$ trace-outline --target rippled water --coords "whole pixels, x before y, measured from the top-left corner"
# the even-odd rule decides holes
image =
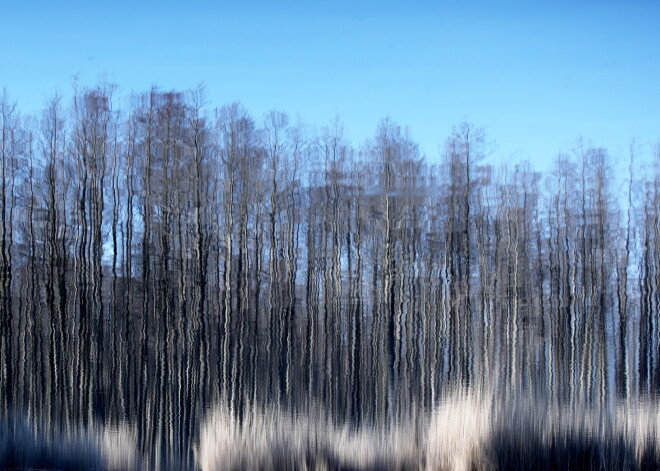
[[[660,407],[656,404],[617,404],[608,410],[583,406],[557,406],[527,402],[503,403],[487,392],[455,394],[444,398],[434,410],[405,424],[392,424],[385,427],[353,427],[316,416],[294,414],[274,408],[252,407],[239,419],[234,411],[221,404],[207,412],[201,422],[198,441],[194,446],[195,461],[188,468],[205,470],[248,469],[418,469],[443,470],[522,469],[655,469],[660,463]],[[0,463],[3,469],[55,469],[59,470],[106,469],[111,470],[142,469],[180,469],[185,466],[139,450],[136,431],[128,426],[95,425],[68,430],[13,418],[0,424]]]
[[[313,350],[302,343],[309,328],[295,311],[290,314],[297,324],[288,347],[270,337],[267,330],[249,322],[236,322],[225,335],[222,324],[211,317],[183,331],[181,323],[167,324],[160,319],[145,326],[130,318],[110,315],[100,335],[76,332],[81,320],[73,321],[59,338],[45,325],[22,326],[12,343],[13,382],[6,384],[0,428],[0,466],[34,469],[436,469],[561,469],[568,461],[576,466],[641,469],[660,462],[660,408],[652,396],[618,397],[607,387],[615,372],[599,369],[598,356],[588,356],[591,372],[586,377],[578,370],[566,380],[552,379],[557,367],[524,355],[517,366],[531,365],[537,368],[518,375],[535,381],[525,384],[513,380],[510,364],[480,357],[489,342],[479,336],[465,359],[445,345],[442,335],[431,341],[438,354],[436,362],[425,362],[419,351],[429,345],[404,346],[393,369],[373,355],[384,347],[377,338],[362,339],[358,361],[349,339],[333,336],[319,323]],[[450,359],[458,357],[457,365],[469,360],[472,379],[455,380]],[[552,352],[552,339],[539,339],[533,350]],[[492,381],[478,380],[486,361],[490,365]],[[574,355],[577,365],[585,367],[584,349]],[[485,351],[502,361],[503,355],[495,349]],[[558,385],[569,386],[575,378],[574,390],[557,390]]]
[[[0,223],[0,467],[39,469],[159,469],[163,470],[280,469],[640,469],[658,464],[660,365],[660,171],[635,177],[631,155],[627,189],[617,196],[605,150],[581,142],[572,157],[560,156],[552,173],[542,176],[524,164],[498,173],[480,161],[486,154],[485,132],[464,122],[452,130],[439,167],[425,163],[407,134],[388,119],[382,122],[372,143],[359,152],[343,141],[338,128],[308,144],[282,115],[261,129],[237,104],[225,107],[208,119],[186,94],[153,91],[136,97],[130,110],[116,114],[109,86],[75,92],[70,122],[63,122],[55,99],[37,129],[3,111],[3,140]]]

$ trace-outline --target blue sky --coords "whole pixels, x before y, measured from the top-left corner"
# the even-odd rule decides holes
[[[380,118],[388,116],[408,128],[429,160],[437,159],[439,147],[455,124],[465,121],[484,127],[491,142],[492,162],[528,159],[544,169],[558,152],[569,150],[579,135],[607,148],[615,158],[625,154],[631,136],[650,146],[660,138],[660,2],[653,0],[420,1],[306,2],[251,2],[240,5],[213,1],[161,2],[97,1],[3,1],[0,5],[0,82],[23,111],[35,113],[54,92],[70,97],[72,75],[84,85],[94,85],[102,77],[118,85],[120,98],[156,85],[163,89],[191,89],[203,82],[211,105],[218,106],[239,100],[257,120],[270,109],[279,109],[304,122],[322,127],[340,115],[348,138],[356,145],[372,136]]]

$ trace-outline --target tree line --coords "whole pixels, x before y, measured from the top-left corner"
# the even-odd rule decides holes
[[[0,97],[0,232],[0,407],[4,415],[16,410],[62,425],[127,421],[137,425],[140,448],[190,463],[200,418],[212,403],[223,400],[239,418],[251,404],[273,404],[295,412],[321,407],[336,421],[381,426],[412,417],[419,408],[431,409],[448,389],[488,386],[506,395],[539,394],[559,403],[647,397],[660,389],[660,248],[660,151],[646,167],[639,164],[641,152],[633,144],[624,160],[627,175],[614,176],[614,163],[606,150],[580,139],[569,153],[558,154],[552,170],[542,175],[526,163],[496,168],[486,162],[488,146],[484,130],[467,123],[458,124],[445,139],[437,165],[426,160],[406,130],[389,119],[381,120],[371,141],[357,148],[346,140],[339,120],[316,133],[275,110],[256,120],[238,103],[211,110],[201,91],[165,92],[155,89],[132,96],[127,109],[117,109],[114,86],[103,84],[90,88],[75,88],[70,104],[54,97],[37,117],[21,115],[6,92]]]

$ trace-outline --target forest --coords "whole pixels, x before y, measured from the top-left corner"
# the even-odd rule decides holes
[[[487,390],[497,397],[535,399],[559,406],[580,404],[597,407],[618,402],[653,400],[660,388],[660,150],[635,145],[617,157],[581,138],[572,149],[558,153],[550,171],[541,174],[528,162],[498,166],[488,163],[491,136],[475,124],[461,123],[438,134],[439,156],[422,156],[406,128],[387,118],[378,123],[373,138],[357,146],[347,141],[339,119],[319,130],[294,121],[277,110],[255,119],[238,102],[213,109],[200,90],[180,92],[154,89],[119,100],[114,85],[103,83],[90,88],[75,86],[69,104],[55,96],[37,116],[23,115],[6,91],[0,98],[0,417],[25,416],[27,421],[66,431],[72,427],[126,423],[135,428],[138,450],[181,469],[193,466],[203,418],[219,403],[241,424],[257,404],[292,414],[320,414],[332,423],[382,430],[411,422],[423,411],[432,411],[449,392]]]

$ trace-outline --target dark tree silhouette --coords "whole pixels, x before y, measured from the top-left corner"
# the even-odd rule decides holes
[[[580,139],[570,153],[558,155],[553,171],[541,175],[525,163],[495,169],[485,162],[489,149],[484,130],[465,122],[455,127],[444,142],[438,166],[421,155],[409,132],[388,118],[380,122],[372,139],[357,148],[348,143],[338,119],[317,135],[274,110],[257,123],[238,103],[211,111],[201,90],[167,93],[156,89],[132,97],[128,110],[119,111],[113,85],[103,84],[89,89],[77,88],[68,107],[57,97],[47,102],[39,120],[21,116],[5,91],[0,99],[0,414],[6,418],[16,411],[65,427],[126,420],[136,426],[140,450],[176,467],[190,467],[202,417],[213,403],[222,402],[241,421],[256,404],[309,414],[321,409],[336,421],[384,428],[437,405],[447,390],[486,387],[510,398],[526,394],[564,405],[584,400],[603,405],[614,396],[636,400],[656,393],[660,384],[657,313],[660,308],[660,175],[657,155],[650,171],[642,172],[643,149],[631,146],[625,178],[618,182],[607,151]]]

